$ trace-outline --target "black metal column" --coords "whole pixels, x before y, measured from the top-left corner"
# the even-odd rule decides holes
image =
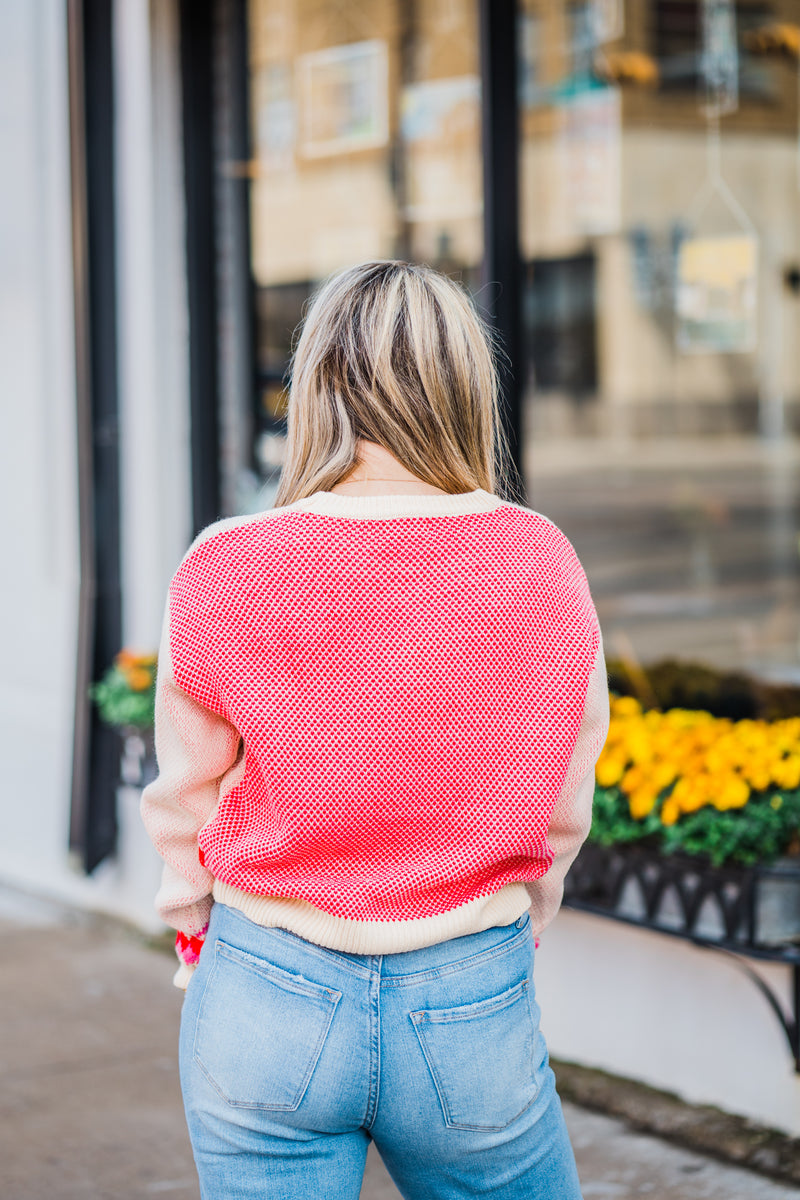
[[[257,370],[257,296],[251,266],[250,196],[252,151],[250,121],[250,87],[247,0],[216,0],[215,37],[213,56],[215,74],[214,143],[217,167],[216,208],[216,234],[218,241],[217,276],[219,379],[218,412],[221,503],[226,514],[238,511],[243,470],[258,473],[257,432],[259,425],[260,391]]]
[[[116,803],[120,750],[117,734],[101,722],[87,695],[88,684],[103,673],[121,646],[119,447],[117,371],[112,0],[68,0],[70,155],[78,448],[80,579],[75,728],[69,844],[88,874],[115,849],[117,833]]]
[[[522,377],[523,373],[519,239],[518,119],[517,96],[517,6],[514,0],[479,0],[482,91],[482,130],[484,217],[484,264],[481,293],[484,310],[500,337],[502,347],[510,362],[500,362],[504,415],[510,448],[518,478],[513,484],[522,495]]]
[[[195,533],[221,516],[218,410],[219,376],[217,329],[217,234],[215,217],[214,98],[213,64],[215,0],[180,0],[183,147],[185,181],[190,380],[192,512]]]

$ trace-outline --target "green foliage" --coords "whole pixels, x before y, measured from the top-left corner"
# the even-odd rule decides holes
[[[703,858],[715,866],[732,863],[748,866],[758,863],[768,864],[789,850],[796,849],[800,822],[800,791],[759,793],[754,795],[743,808],[720,811],[711,805],[682,816],[673,824],[663,825],[660,818],[662,799],[644,820],[631,817],[627,800],[619,788],[602,789],[598,787],[595,792],[592,823],[588,840],[605,846],[624,843],[643,842],[666,854],[678,852]]]
[[[655,809],[648,816],[641,820],[635,820],[631,817],[627,800],[619,788],[602,789],[598,786],[595,791],[589,840],[605,846],[642,840],[656,835],[664,828]]]
[[[155,693],[154,672],[151,672],[151,683],[146,688],[132,689],[129,679],[129,672],[115,664],[108,670],[100,681],[91,685],[89,689],[90,698],[96,703],[101,718],[105,723],[118,728],[131,727],[141,730],[152,728],[154,723]]]

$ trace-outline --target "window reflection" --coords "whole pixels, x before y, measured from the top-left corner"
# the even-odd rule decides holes
[[[800,162],[798,158],[798,60],[791,41],[800,21],[800,3],[696,3],[554,4],[524,0],[520,21],[521,208],[522,310],[525,329],[525,462],[530,502],[566,529],[586,566],[606,633],[608,655],[646,663],[671,656],[793,681],[800,679],[798,556],[800,361],[798,292],[790,284],[800,258]]]
[[[562,526],[581,554],[597,601],[611,657],[693,659],[770,678],[800,680],[797,434],[800,430],[800,152],[800,0],[519,0],[517,24],[522,352],[517,368],[524,381],[524,467],[530,503]],[[258,382],[258,459],[264,480],[280,471],[284,374],[304,305],[317,282],[333,271],[370,257],[428,261],[477,289],[483,253],[478,7],[470,0],[434,0],[421,6],[378,0],[348,6],[328,0],[250,0],[248,11],[250,124],[250,232]]]
[[[251,171],[251,267],[255,290],[261,467],[267,476],[279,465],[278,427],[282,416],[282,383],[294,333],[314,285],[329,273],[365,259],[398,257],[426,261],[476,286],[483,251],[482,224],[479,50],[476,7],[467,0],[440,0],[420,6],[380,0],[345,6],[325,0],[251,0],[249,7],[250,108],[255,158]]]

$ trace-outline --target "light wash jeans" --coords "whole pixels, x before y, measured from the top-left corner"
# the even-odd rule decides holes
[[[358,1200],[370,1138],[405,1200],[452,1200],[485,1196],[497,1200],[582,1200],[577,1172],[542,1034],[532,978],[534,949],[529,917],[417,950],[383,955],[358,955],[328,950],[285,930],[262,928],[231,907],[215,903],[205,945],[183,1001],[180,1038],[180,1075],[187,1121],[204,1200]]]

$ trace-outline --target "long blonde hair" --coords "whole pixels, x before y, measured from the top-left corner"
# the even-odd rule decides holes
[[[335,486],[359,464],[357,439],[361,438],[382,445],[419,479],[454,495],[480,488],[499,495],[498,488],[508,488],[509,446],[500,415],[493,334],[459,284],[426,266],[391,260],[364,263],[331,276],[311,300],[293,356],[288,399],[286,456],[274,504],[279,507]]]

